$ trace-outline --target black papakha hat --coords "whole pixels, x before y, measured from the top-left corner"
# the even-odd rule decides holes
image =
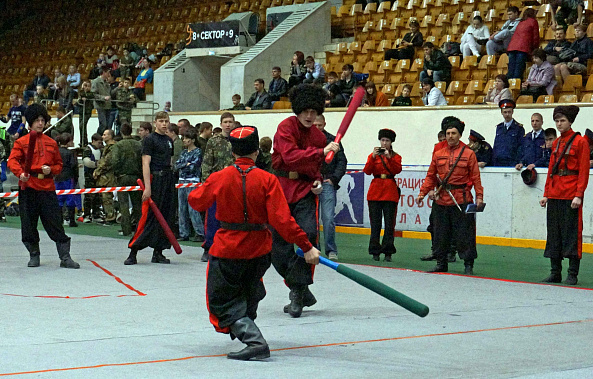
[[[46,123],[52,119],[48,113],[46,108],[41,104],[32,104],[25,110],[24,115],[27,122],[30,126],[42,115]]]
[[[441,129],[444,133],[446,130],[445,126],[452,121],[460,121],[457,117],[453,116],[445,116],[441,122]]]
[[[454,119],[456,120],[451,120],[444,125],[443,126],[443,130],[445,131],[452,128],[456,128],[459,132],[460,135],[462,135],[465,127],[465,123],[458,119]]]
[[[566,106],[558,106],[554,109],[553,116],[554,121],[559,114],[560,114],[565,116],[571,124],[575,121],[576,117],[580,110],[578,106],[570,105]]]
[[[312,109],[316,111],[318,116],[319,115],[323,114],[325,105],[326,93],[323,88],[309,84],[300,84],[292,89],[289,95],[293,112],[297,115],[308,109]]]
[[[385,128],[380,130],[379,129],[378,138],[380,141],[382,138],[386,138],[390,139],[392,143],[394,142],[396,138],[396,134],[393,130]]]
[[[232,146],[232,152],[239,156],[245,156],[253,153],[259,149],[259,138],[257,128],[253,126],[242,126],[236,128],[231,131],[229,136],[229,140]]]
[[[535,169],[526,169],[521,172],[521,176],[525,185],[530,185],[534,184],[537,178],[537,173]]]

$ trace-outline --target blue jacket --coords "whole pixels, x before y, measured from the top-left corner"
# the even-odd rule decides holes
[[[521,150],[521,144],[522,140],[525,135],[525,131],[522,125],[513,119],[508,131],[504,125],[504,122],[497,125],[496,131],[496,135],[493,148],[493,166],[504,167],[510,167],[514,166],[520,162],[522,157]]]
[[[534,132],[532,131],[528,133],[523,137],[522,144],[522,154],[521,163],[525,166],[536,163],[537,160],[543,156],[543,151],[545,148],[545,139],[544,132],[542,129],[537,137],[538,138],[533,139]]]
[[[544,147],[540,152],[541,155],[538,158],[535,162],[536,167],[544,167],[548,168],[549,166],[551,155],[552,149],[549,149]]]

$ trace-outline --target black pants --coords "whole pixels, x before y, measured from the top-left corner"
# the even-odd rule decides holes
[[[570,208],[573,200],[548,199],[547,208],[547,236],[546,247],[544,253],[544,257],[553,259],[572,258],[581,258],[582,254],[582,206],[577,209]]]
[[[84,195],[84,200],[83,204],[84,212],[84,217],[100,218],[100,210],[102,203],[101,194],[95,193],[88,193]],[[85,177],[85,188],[96,188],[97,186],[95,180],[91,177]]]
[[[19,190],[19,207],[21,223],[22,242],[35,244],[40,242],[39,234],[37,229],[39,218],[43,226],[51,240],[57,243],[64,243],[70,241],[70,237],[65,234],[62,222],[62,216],[55,191],[38,191],[27,187],[25,190]]]
[[[224,259],[210,256],[207,271],[207,304],[210,315],[210,321],[218,332],[229,333],[229,326],[243,317],[248,317],[254,320],[257,316],[258,303],[265,297],[266,293],[262,278],[272,262],[270,253],[257,258],[245,260],[239,259]]]
[[[272,263],[279,274],[284,278],[287,285],[291,288],[297,286],[309,285],[313,283],[313,276],[314,266],[307,264],[303,258],[296,255],[293,244],[287,242],[279,235],[277,231],[273,230]],[[318,243],[318,227],[317,204],[317,198],[314,194],[310,193],[302,199],[293,204],[289,204],[290,211],[296,222],[303,230],[307,235],[310,243],[317,247]]]
[[[476,223],[474,214],[466,214],[460,211],[455,205],[449,206],[443,206],[436,203],[433,203],[434,221],[434,253],[438,261],[446,262],[448,254],[451,248],[451,244],[454,243],[461,259],[471,262],[477,257],[476,240]]]
[[[140,250],[146,247],[151,247],[156,250],[170,249],[171,245],[165,234],[163,229],[150,208],[148,201],[142,203],[142,214],[135,233],[128,246],[132,249]],[[175,213],[173,198],[176,197],[174,177],[172,171],[168,170],[158,173],[154,173],[151,185],[151,197],[169,226],[171,227]]]
[[[384,60],[397,59],[397,60],[406,59],[413,59],[415,51],[413,47],[412,48],[390,49],[386,51],[384,56]]]
[[[371,229],[371,235],[369,243],[369,254],[374,255],[378,255],[382,253],[389,256],[396,253],[396,249],[394,245],[394,236],[397,211],[397,202],[391,201],[368,201],[369,214]],[[382,223],[384,219],[385,230],[381,244],[380,242],[380,235]]]
[[[132,233],[132,224],[137,224],[141,216],[141,210],[142,204],[141,199],[142,195],[142,191],[132,191],[128,192],[118,192],[118,199],[121,216],[121,223],[123,235],[126,236]],[[116,178],[117,186],[136,186],[138,177],[135,175],[124,175]],[[132,204],[132,212],[130,216],[129,206],[130,200]]]
[[[538,87],[529,87],[526,89],[522,89],[520,95],[531,95],[533,98],[533,102],[536,102],[538,97],[542,95],[547,95],[546,87],[540,86],[536,86]]]

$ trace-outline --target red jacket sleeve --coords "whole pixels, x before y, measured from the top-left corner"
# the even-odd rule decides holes
[[[589,177],[590,161],[590,156],[588,142],[583,138],[579,138],[578,146],[579,158],[579,172],[577,184],[577,188],[575,196],[582,199],[588,184]]]
[[[389,167],[389,169],[393,175],[396,175],[402,172],[402,158],[399,154],[395,153],[393,154],[395,154],[392,158],[385,161],[387,166]]]
[[[374,159],[372,156],[372,154],[370,154],[367,159],[367,161],[363,169],[363,172],[367,175],[372,175],[374,171]]]
[[[533,35],[532,36],[532,41],[533,43],[531,47],[532,50],[538,48],[540,43],[539,29],[539,25],[537,21],[535,19],[531,19],[533,20],[532,25],[533,23],[532,31]]]
[[[52,141],[55,145],[54,156],[52,160],[53,164],[49,165],[51,170],[51,175],[56,176],[60,174],[63,168],[63,163],[61,155],[59,151],[59,149],[58,144]]]
[[[266,196],[266,206],[269,224],[278,232],[283,239],[290,243],[295,243],[305,252],[309,251],[313,246],[309,241],[306,234],[298,225],[292,216],[285,197],[277,177],[270,176],[268,187],[268,192]]]
[[[424,182],[420,190],[420,195],[425,197],[428,192],[436,187],[437,180],[436,179],[436,175],[438,175],[436,167],[436,161],[434,153],[433,157],[430,165]]]
[[[476,156],[472,151],[469,157],[469,161],[468,162],[470,170],[470,174],[472,183],[475,189],[476,197],[478,199],[483,199],[483,191],[484,193],[483,187],[481,184],[481,179],[480,172]]]
[[[302,149],[298,147],[297,140],[293,133],[290,132],[290,128],[282,125],[284,123],[281,123],[274,137],[274,149],[281,152],[282,161],[290,168],[290,171],[296,171],[304,174],[315,173],[319,172],[320,163],[323,156],[323,149],[321,148],[312,146]]]
[[[559,143],[559,138],[554,141],[552,148],[552,153],[550,159],[548,170],[546,177],[546,182],[545,184],[543,197],[548,197],[549,189],[551,185],[552,180],[550,176],[550,174],[554,165],[555,161],[555,159],[553,159],[555,156],[554,152],[558,143]]]
[[[25,158],[25,153],[23,149],[22,142],[17,139],[14,143],[13,149],[12,149],[8,160],[7,165],[11,172],[12,172],[18,179],[23,171],[23,167],[21,166],[21,162],[24,162]]]
[[[205,183],[202,183],[192,191],[190,193],[188,196],[188,202],[190,206],[194,209],[199,212],[203,212],[210,208],[210,206],[215,202],[214,188],[216,176],[214,172],[208,179]],[[214,177],[214,181],[210,179]]]

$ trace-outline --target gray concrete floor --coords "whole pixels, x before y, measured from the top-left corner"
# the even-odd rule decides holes
[[[593,378],[593,372],[593,291],[560,287],[499,281],[448,275],[441,275],[363,266],[353,267],[430,306],[431,314],[422,319],[324,267],[317,267],[316,282],[312,289],[319,303],[304,312],[302,318],[292,319],[281,311],[288,298],[288,291],[273,268],[264,276],[268,295],[260,304],[257,322],[272,349],[272,357],[264,362],[239,362],[226,359],[225,354],[242,348],[242,344],[214,331],[209,323],[205,302],[205,264],[199,261],[201,248],[186,248],[181,256],[169,253],[172,265],[151,265],[149,250],[141,252],[138,265],[130,267],[122,265],[128,253],[124,240],[72,235],[72,255],[82,266],[80,270],[60,269],[55,246],[42,232],[42,266],[34,269],[26,267],[28,256],[20,241],[20,230],[0,228],[0,376],[19,372],[24,376],[47,378],[290,378],[310,376],[326,378]]]

